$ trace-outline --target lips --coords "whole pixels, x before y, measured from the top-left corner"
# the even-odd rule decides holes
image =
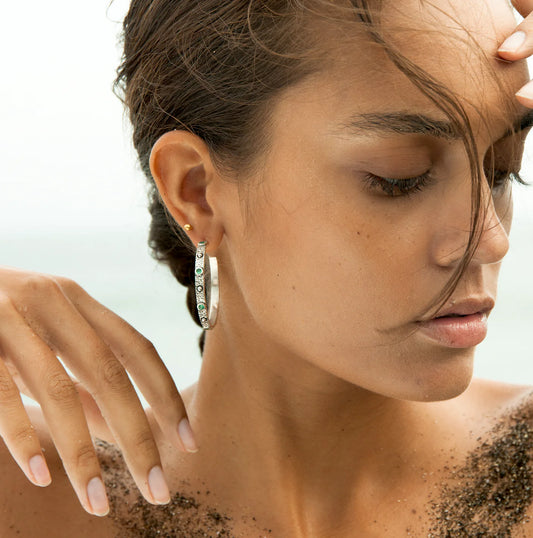
[[[434,318],[467,316],[479,313],[485,313],[489,314],[494,307],[494,300],[489,297],[478,297],[480,298],[471,297],[458,301],[453,301],[453,304],[447,308],[438,312]]]
[[[424,336],[437,343],[446,347],[459,348],[469,348],[477,345],[483,341],[486,336],[488,327],[488,316],[494,305],[494,300],[489,297],[476,298],[472,297],[456,302],[445,309],[438,312],[436,316],[431,319],[419,322],[420,331]]]

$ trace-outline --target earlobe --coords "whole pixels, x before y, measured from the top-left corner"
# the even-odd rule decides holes
[[[213,211],[208,202],[207,191],[216,174],[207,146],[200,138],[190,132],[177,130],[168,132],[161,136],[154,145],[150,158],[150,169],[158,190],[165,205],[172,216],[179,225],[183,227],[187,224],[192,225],[192,230],[187,231],[194,244],[206,239],[210,244],[221,234],[216,230],[217,224]]]

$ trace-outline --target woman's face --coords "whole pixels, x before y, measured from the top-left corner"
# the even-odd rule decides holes
[[[238,188],[226,183],[234,202],[221,205],[226,235],[221,255],[225,260],[225,278],[235,281],[223,287],[222,308],[241,312],[251,338],[271,343],[317,367],[371,391],[409,400],[439,400],[462,393],[471,379],[474,346],[484,337],[482,318],[458,329],[421,328],[420,322],[436,314],[431,309],[464,254],[471,223],[471,178],[469,161],[462,141],[453,136],[431,136],[428,126],[420,133],[420,116],[446,129],[447,117],[396,68],[379,47],[360,40],[340,39],[341,31],[332,42],[331,64],[323,71],[286,91],[272,110],[271,143],[257,177],[251,178],[245,204],[251,216],[235,210],[239,203]],[[521,151],[524,133],[502,140],[510,119],[505,102],[511,103],[517,119],[527,111],[514,101],[513,93],[529,79],[524,63],[508,64],[494,59],[498,45],[516,24],[506,2],[434,2],[446,12],[454,14],[474,34],[509,93],[504,95],[494,82],[487,67],[464,39],[466,34],[443,15],[412,0],[412,10],[402,3],[405,20],[396,10],[384,8],[383,19],[418,31],[391,32],[389,36],[406,56],[442,82],[460,98],[474,129],[481,165],[493,145],[499,155],[496,168],[518,171],[516,153]],[[446,307],[474,300],[464,308],[490,310],[495,295],[501,260],[507,252],[511,218],[510,189],[505,187],[491,191],[485,181],[482,188],[487,212],[480,244]]]

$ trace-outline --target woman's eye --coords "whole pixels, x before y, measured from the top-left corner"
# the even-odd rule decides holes
[[[383,192],[386,196],[391,197],[406,196],[420,191],[431,183],[432,179],[428,171],[416,177],[401,179],[381,177],[374,174],[368,173],[363,178],[364,182],[371,190],[378,189]],[[486,172],[487,181],[493,190],[498,190],[502,189],[510,183],[515,182],[528,186],[528,182],[523,179],[518,172],[495,169],[490,172]]]
[[[431,182],[431,178],[428,171],[425,173],[415,177],[403,179],[398,179],[382,177],[369,173],[364,176],[363,180],[371,190],[378,189],[383,191],[385,195],[391,197],[406,196],[421,190]]]
[[[509,183],[516,182],[523,185],[528,185],[528,183],[520,176],[519,172],[514,172],[506,170],[501,170],[495,169],[485,173],[486,177],[489,184],[493,190],[497,190],[501,189],[509,184]]]

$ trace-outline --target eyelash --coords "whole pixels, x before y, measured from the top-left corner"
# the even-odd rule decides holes
[[[428,171],[423,174],[412,178],[400,179],[387,178],[368,173],[364,176],[363,181],[368,185],[370,189],[381,189],[388,197],[408,196],[422,190],[431,183],[431,177]]]
[[[520,176],[519,172],[509,172],[495,169],[494,172],[495,177],[492,183],[492,189],[496,189],[500,188],[504,186],[509,182],[515,182],[523,185],[527,185],[527,182]],[[490,177],[486,177],[490,185],[491,181]]]
[[[410,196],[430,185],[433,179],[428,171],[421,175],[412,178],[400,179],[387,178],[368,173],[364,176],[363,181],[372,189],[380,189],[389,197]],[[496,169],[494,172],[494,179],[492,183],[492,189],[498,189],[505,185],[507,181],[516,182],[522,184],[528,183],[522,178],[518,172],[510,172]],[[491,184],[491,179],[487,176],[487,181]]]

